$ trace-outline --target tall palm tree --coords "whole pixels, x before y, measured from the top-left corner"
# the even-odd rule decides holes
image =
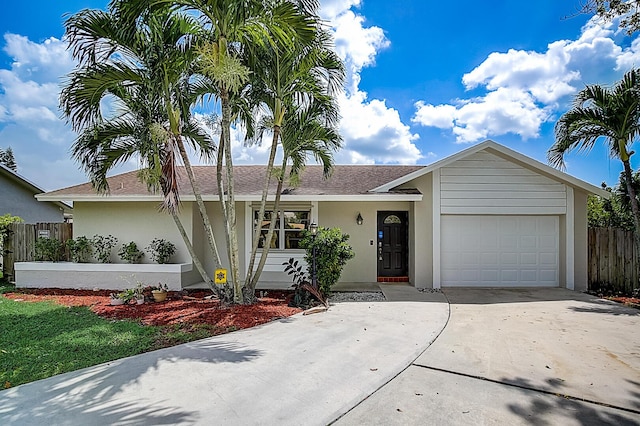
[[[109,190],[106,175],[113,167],[137,156],[143,167],[140,174],[151,190],[161,190],[164,196],[163,206],[172,216],[198,271],[211,287],[215,288],[197,255],[179,219],[178,158],[182,159],[204,220],[216,266],[220,263],[210,225],[186,152],[185,141],[207,158],[214,155],[213,143],[190,115],[190,107],[213,88],[206,78],[193,74],[193,64],[197,56],[195,45],[200,27],[194,18],[185,14],[171,14],[165,9],[146,14],[139,20],[123,19],[119,2],[114,0],[108,12],[97,10],[83,10],[66,20],[66,31],[71,50],[79,65],[68,77],[60,96],[63,114],[79,134],[72,148],[73,157],[84,167],[98,191],[105,192]]]
[[[636,244],[640,250],[640,210],[635,189],[633,183],[630,157],[635,153],[630,148],[640,135],[640,71],[635,69],[628,72],[611,88],[596,85],[588,86],[577,94],[572,108],[560,118],[555,127],[555,142],[547,152],[549,164],[559,168],[564,168],[564,154],[572,150],[587,151],[592,149],[597,140],[601,140],[608,146],[610,157],[620,159],[624,167],[624,180],[630,199],[635,228]]]
[[[315,38],[316,23],[308,18],[307,8],[317,7],[317,0],[288,1],[284,0],[121,0],[127,3],[126,16],[134,19],[150,10],[167,5],[177,11],[183,10],[197,14],[199,22],[206,33],[206,42],[200,45],[200,55],[199,64],[204,74],[213,81],[215,88],[211,93],[219,101],[221,114],[220,139],[217,152],[217,178],[219,195],[225,226],[225,232],[235,301],[240,302],[243,296],[239,273],[239,250],[237,232],[234,181],[230,134],[232,122],[239,117],[234,115],[234,104],[249,82],[251,57],[255,49],[264,45],[278,43],[286,47],[291,47],[300,42],[304,43]]]
[[[264,217],[269,189],[274,170],[275,159],[285,123],[288,119],[305,128],[302,134],[308,138],[311,126],[323,121],[327,130],[335,129],[338,122],[337,106],[334,95],[342,88],[344,80],[344,65],[332,49],[331,36],[319,26],[319,21],[315,38],[308,44],[299,43],[288,49],[283,46],[265,46],[254,55],[255,64],[248,95],[262,110],[261,129],[255,136],[254,141],[261,142],[265,129],[272,133],[270,152],[267,164],[258,217]],[[250,257],[244,286],[250,290],[254,289],[260,276],[270,248],[269,243],[262,248],[261,260],[256,269],[254,266],[262,230],[257,227],[254,232]],[[319,146],[303,145],[303,140],[296,146],[290,139],[291,135],[298,135],[300,130],[290,125],[287,128],[289,143],[285,148],[283,170],[287,159],[306,155],[307,151],[314,152]],[[274,210],[278,209],[283,180],[281,176],[278,180]],[[273,216],[265,240],[270,241],[275,228],[275,221]],[[309,119],[309,123],[300,123],[300,119]]]

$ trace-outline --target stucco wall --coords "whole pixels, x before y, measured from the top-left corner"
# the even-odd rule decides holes
[[[412,204],[409,216],[409,272],[411,283],[418,288],[432,288],[433,266],[433,203],[432,174],[429,173],[402,186],[404,188],[417,188],[423,195],[423,200]]]
[[[377,254],[375,245],[377,240],[377,211],[411,211],[411,202],[327,202],[319,204],[318,225],[325,227],[338,227],[345,233],[350,235],[349,242],[356,253],[355,257],[348,262],[341,276],[340,282],[377,282]],[[355,220],[359,211],[363,218],[363,225],[357,225]],[[411,247],[408,253],[411,257]]]
[[[110,234],[118,238],[118,243],[112,253],[112,263],[122,263],[117,254],[123,244],[134,241],[141,251],[155,238],[161,238],[173,241],[177,249],[176,254],[171,258],[171,263],[191,263],[191,259],[177,228],[171,217],[168,213],[159,211],[157,202],[110,202],[98,203],[75,202],[74,207],[74,238],[81,236],[91,238],[96,234],[105,236]],[[191,233],[193,216],[190,203],[183,203],[179,216],[187,232]],[[141,263],[153,263],[147,252]]]
[[[0,174],[0,211],[0,215],[10,214],[22,218],[27,223],[50,222],[63,222],[63,212],[60,207],[51,202],[38,202],[34,197],[33,192]]]

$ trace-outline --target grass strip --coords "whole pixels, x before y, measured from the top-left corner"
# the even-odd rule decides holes
[[[109,320],[101,318],[86,307],[66,307],[50,302],[24,302],[12,300],[0,296],[0,389],[11,387],[63,373],[138,354],[145,352],[208,337],[221,332],[214,327],[163,327],[145,326],[131,320]]]

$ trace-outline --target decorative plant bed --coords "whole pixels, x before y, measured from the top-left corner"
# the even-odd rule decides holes
[[[180,290],[184,287],[199,281],[199,276],[192,271],[192,265],[187,263],[181,264],[134,264],[51,262],[20,262],[15,264],[15,272],[16,288],[51,288],[102,289],[123,290],[134,286],[138,281],[150,285],[160,282],[167,283],[169,290]]]

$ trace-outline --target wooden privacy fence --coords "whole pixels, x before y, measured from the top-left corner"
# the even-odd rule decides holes
[[[34,224],[14,223],[9,226],[9,234],[6,246],[3,251],[3,266],[4,272],[10,279],[14,278],[14,262],[30,261],[34,260],[33,253],[35,242],[40,237],[46,237],[59,240],[64,244],[69,239],[73,238],[72,227],[72,223],[40,223]]]
[[[605,289],[629,293],[634,289],[640,287],[638,280],[638,262],[635,250],[633,232],[614,228],[588,228],[588,257],[589,261],[588,272],[589,290]]]

